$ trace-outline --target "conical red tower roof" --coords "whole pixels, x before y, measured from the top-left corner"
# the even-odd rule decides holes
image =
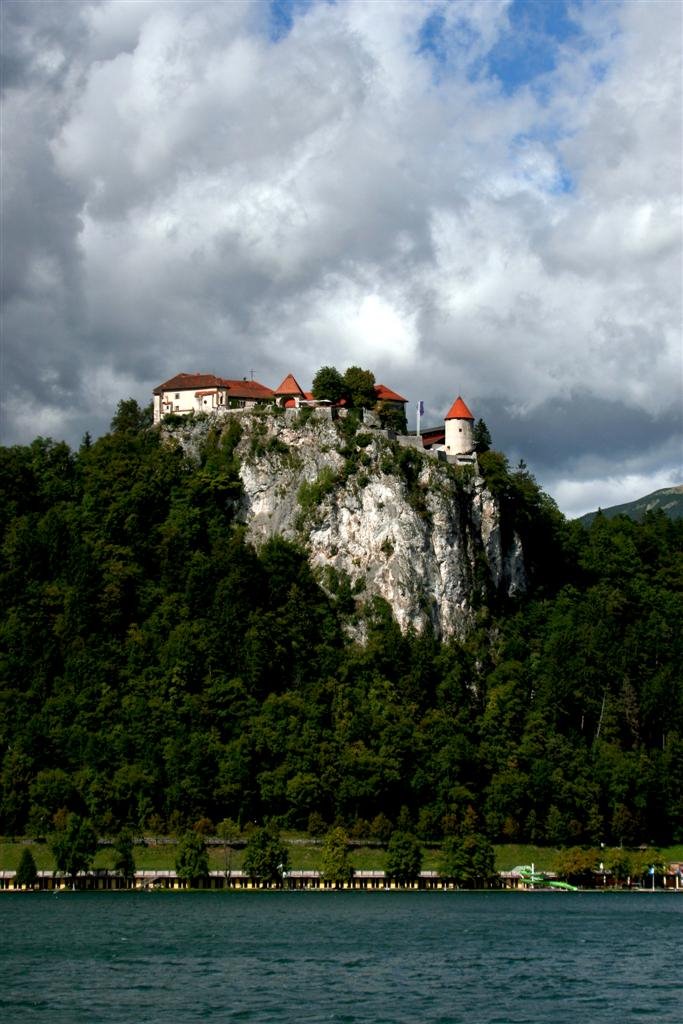
[[[293,375],[290,373],[285,378],[273,394],[278,395],[295,395],[304,396],[304,393]]]
[[[474,420],[474,417],[461,396],[458,396],[452,405],[445,417],[445,420],[456,419],[463,419]]]

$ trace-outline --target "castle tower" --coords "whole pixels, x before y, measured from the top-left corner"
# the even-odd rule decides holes
[[[283,407],[289,403],[293,405],[298,405],[299,400],[307,397],[292,374],[290,372],[285,378],[274,393],[276,397],[277,404]]]
[[[473,429],[474,417],[461,397],[458,396],[445,417],[445,449],[448,455],[457,455],[470,454],[474,448]]]

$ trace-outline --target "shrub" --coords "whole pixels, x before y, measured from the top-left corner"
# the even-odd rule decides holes
[[[297,495],[298,502],[304,514],[310,512],[318,506],[324,497],[334,489],[338,479],[334,470],[329,467],[325,467],[313,482],[303,481]]]

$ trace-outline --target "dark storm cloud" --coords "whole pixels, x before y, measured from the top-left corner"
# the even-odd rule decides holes
[[[534,465],[542,476],[557,475],[560,471],[590,458],[597,452],[602,460],[611,460],[616,464],[639,459],[653,459],[653,453],[665,448],[672,439],[681,435],[681,410],[675,407],[655,417],[642,409],[631,407],[622,402],[606,400],[594,394],[584,394],[545,402],[523,417],[512,408],[489,401],[482,404],[482,413],[493,429],[496,442],[514,458],[523,458]]]

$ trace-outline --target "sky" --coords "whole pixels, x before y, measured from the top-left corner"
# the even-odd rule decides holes
[[[84,433],[106,432],[119,399],[133,397],[146,405],[155,386],[181,371],[254,378],[274,388],[291,371],[306,389],[320,365],[360,365],[407,398],[411,428],[419,399],[426,405],[422,426],[438,425],[458,393],[488,426],[496,448],[525,463],[568,516],[637,498],[655,489],[683,482],[682,194],[681,5],[673,0],[566,2],[562,0],[296,0],[41,2],[2,0],[2,17],[0,443],[24,445],[40,434],[78,445]]]

